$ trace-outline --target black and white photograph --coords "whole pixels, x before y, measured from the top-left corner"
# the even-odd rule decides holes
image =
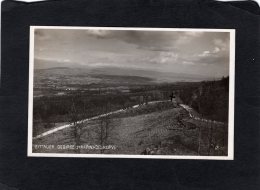
[[[234,138],[234,109],[235,29],[200,29],[152,28],[94,27],[74,27],[30,26],[30,72],[29,81],[28,156],[47,157],[86,157],[119,158],[196,159],[233,160]]]

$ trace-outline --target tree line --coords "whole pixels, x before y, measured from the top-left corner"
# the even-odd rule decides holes
[[[201,82],[199,86],[195,87],[191,86],[179,91],[180,93],[179,95],[181,99],[185,104],[189,105],[199,113],[205,117],[210,119],[215,120],[226,122],[228,121],[228,114],[229,92],[229,77],[224,77],[220,80],[214,81],[205,81]]]

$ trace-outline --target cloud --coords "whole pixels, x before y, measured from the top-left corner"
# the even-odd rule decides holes
[[[225,41],[222,39],[214,39],[213,43],[214,43],[215,46],[219,48],[219,50],[227,50],[229,45],[229,41]]]
[[[228,64],[229,62],[229,54],[228,45],[228,41],[224,41],[223,39],[214,39],[213,42],[214,48],[213,48],[210,50],[206,50],[196,56],[195,54],[193,57],[193,61],[196,61],[196,63],[204,65],[214,64],[219,65]]]
[[[188,61],[182,61],[182,64],[185,65],[195,65],[194,62]]]
[[[109,31],[105,30],[87,30],[86,33],[87,35],[97,39],[103,38],[101,39],[119,41],[129,44],[135,45],[137,49],[141,49],[151,51],[177,51],[178,49],[178,45],[189,43],[193,38],[197,38],[202,36],[204,32],[186,32],[174,31],[176,32],[168,31],[146,31],[124,30],[114,30]]]
[[[229,62],[229,57],[227,56],[220,56],[212,55],[214,56],[209,56],[199,57],[196,61],[196,63],[200,64],[209,65],[216,64],[214,65],[219,65],[228,64]]]
[[[220,52],[220,48],[219,47],[215,47],[213,51],[213,53],[217,53]]]
[[[139,46],[136,48],[141,49],[157,52],[178,52],[178,48],[171,46],[166,47],[168,46],[149,46],[141,45],[143,46]]]
[[[204,52],[198,55],[200,57],[207,57],[212,55],[213,54],[209,51],[202,51]]]
[[[35,39],[38,40],[49,40],[50,39],[50,35],[46,34],[46,32],[45,31],[40,29],[36,29],[34,35],[35,35]]]
[[[190,73],[195,72],[215,72],[216,68],[221,72],[228,69],[229,57],[229,33],[216,32],[176,31],[145,31],[123,30],[79,30],[73,29],[69,30],[59,29],[40,29],[35,31],[35,56],[39,58],[45,58],[64,62],[73,65],[77,63],[82,65],[104,66],[106,65],[139,67],[160,69],[167,72],[171,70]]]

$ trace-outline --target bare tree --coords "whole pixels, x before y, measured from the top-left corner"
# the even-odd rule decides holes
[[[81,145],[81,134],[82,134],[81,132],[83,124],[79,123],[80,117],[80,113],[78,109],[76,107],[74,98],[72,98],[72,103],[70,113],[69,115],[71,123],[73,124],[73,137],[75,141],[75,145],[77,146]],[[77,149],[75,150],[80,152],[80,149]]]
[[[212,122],[207,122],[209,123],[208,132],[208,155],[210,155],[212,146],[213,146],[213,133]]]
[[[100,145],[102,147],[107,144],[108,139],[111,137],[111,133],[113,128],[112,129],[112,125],[110,125],[110,116],[108,115],[105,116],[100,118],[100,124],[97,131],[96,130],[97,136],[97,138]],[[111,110],[111,105],[109,101],[107,101],[106,105],[104,109],[105,109],[105,113],[109,113]],[[100,153],[104,153],[104,150],[102,149],[101,148]]]
[[[198,134],[199,132],[198,137],[198,155],[200,155],[201,147],[201,127],[199,124]]]

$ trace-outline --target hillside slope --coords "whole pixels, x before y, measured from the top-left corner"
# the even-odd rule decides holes
[[[180,97],[184,103],[190,106],[203,116],[203,117],[208,118],[214,120],[226,122],[228,121],[228,113],[229,91],[229,78],[227,77],[225,78],[220,79],[222,80],[214,81],[207,81],[201,82],[199,86],[194,88],[194,87],[187,88],[181,91],[180,93]]]
[[[208,126],[192,120],[184,109],[170,102],[166,102],[167,106],[163,106],[153,105],[154,107],[147,110],[147,106],[143,106],[137,109],[133,109],[129,110],[125,113],[112,115],[112,116],[87,122],[76,128],[76,127],[68,128],[40,139],[35,140],[33,144],[50,145],[54,145],[54,148],[48,150],[34,149],[35,152],[76,153],[86,153],[97,154],[101,153],[110,154],[123,154],[134,155],[147,154],[170,155],[222,155],[226,153],[224,152],[209,150],[208,138]],[[58,149],[56,145],[69,145],[82,146],[87,145],[92,146],[99,145],[116,147],[113,149],[101,150],[85,148],[75,149]],[[222,135],[223,131],[217,131],[216,135]],[[218,145],[222,143],[222,142],[216,142]],[[153,109],[153,112],[148,111]]]

